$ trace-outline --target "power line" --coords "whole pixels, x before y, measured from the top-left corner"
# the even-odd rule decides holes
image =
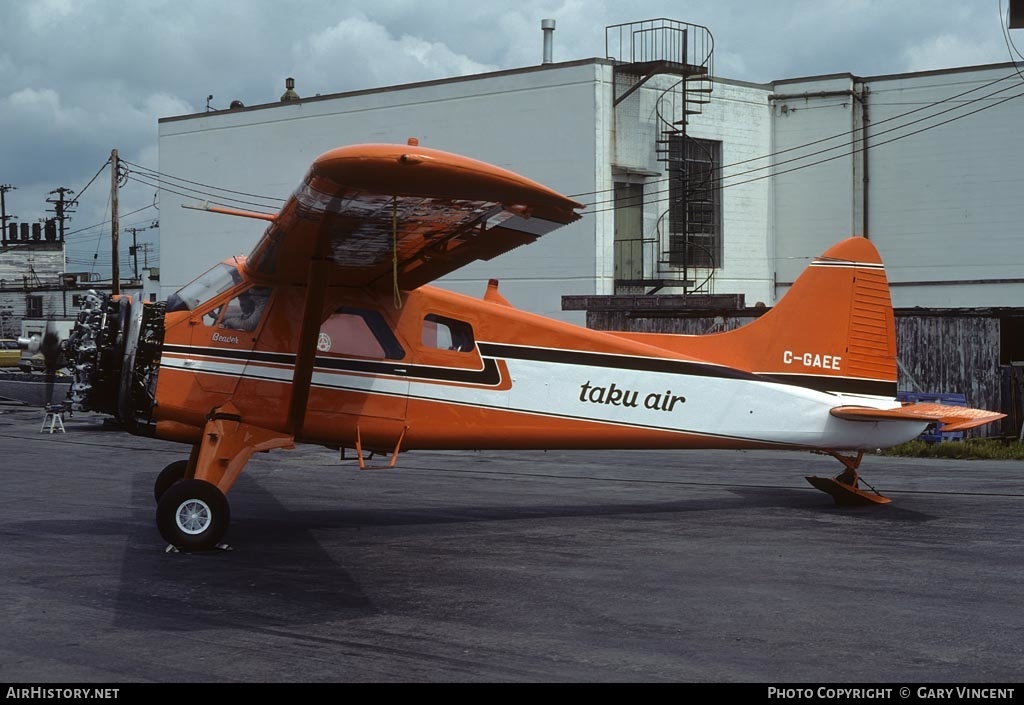
[[[162,172],[137,165],[126,160],[121,160],[144,173],[143,175],[162,180],[178,181],[196,186],[200,186],[215,191],[220,191],[263,200],[273,201],[279,203],[284,203],[287,199],[248,193],[202,183],[167,174]],[[224,196],[230,200],[239,200],[234,199]],[[214,194],[210,194],[219,197]]]
[[[109,224],[111,221],[108,219],[99,223],[78,229],[67,233],[68,236],[80,233]],[[155,204],[151,204],[129,212],[120,217],[127,217],[134,214],[152,208],[156,208]]]
[[[1024,76],[1019,69],[1014,53],[1022,59],[1024,58],[1017,50],[1007,27],[1009,23],[1009,7],[1005,16],[1002,10],[1002,0],[998,0],[999,5],[1000,25],[1003,37],[1015,69],[1018,75],[1024,80]]]
[[[969,112],[923,128],[879,142],[875,142],[866,147],[855,148],[846,153],[833,156],[778,172],[764,175],[733,183],[718,183],[719,187],[723,189],[746,184],[784,174],[790,173],[838,159],[845,158],[862,152],[868,149],[872,149],[925,132],[975,114],[987,110],[1024,95],[1022,92],[1004,98],[994,103],[986,105]],[[611,211],[615,211],[614,207],[588,211],[581,215],[588,215]],[[670,192],[669,188],[668,190],[654,192],[655,195]],[[608,203],[613,201],[602,201],[593,205]],[[643,205],[643,201],[631,205]],[[721,177],[716,182],[725,181]],[[756,170],[752,170],[744,173],[751,173]],[[724,178],[735,178],[735,175]]]
[[[1017,73],[1011,73],[983,84],[948,97],[873,123],[870,127],[874,128],[882,124],[903,118],[916,113],[954,101],[966,95],[989,87],[1006,80],[1017,77]],[[723,165],[719,169],[725,169],[767,159],[844,137],[853,137],[867,128],[861,127],[832,135],[799,145],[759,156]],[[978,98],[974,98],[948,109],[906,124],[899,127],[917,123],[959,108],[965,107],[990,98],[1015,86],[1009,86]],[[607,193],[611,193],[614,189],[602,189],[593,191],[570,194],[569,198]],[[844,142],[828,149],[837,149],[849,146],[852,142]],[[649,185],[667,182],[668,178],[647,182]],[[773,166],[768,165],[744,173],[748,173]],[[592,205],[611,201],[596,200]],[[900,127],[878,133],[873,133],[873,137]]]
[[[146,175],[139,172],[129,171],[129,178],[144,185],[191,199],[199,197],[208,202],[230,208],[238,208],[234,204],[212,199],[221,198],[225,200],[265,209],[270,207],[268,205],[205,192],[185,186],[174,186],[193,193],[187,193],[170,187],[159,181],[155,182],[147,180]]]
[[[83,188],[78,191],[78,197],[79,199],[83,196],[85,192],[110,163],[109,157],[105,163],[100,167],[96,173]]]

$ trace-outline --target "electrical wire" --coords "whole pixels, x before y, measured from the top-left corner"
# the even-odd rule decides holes
[[[136,164],[127,160],[120,161],[134,168],[128,176],[141,184],[187,198],[201,198],[215,205],[234,207],[239,204],[265,209],[273,206],[215,193],[219,191],[258,199],[283,203],[285,199],[219,187],[171,175]],[[936,113],[881,131],[874,131],[879,125],[948,103],[1011,78],[1020,73],[1009,74],[951,96],[876,122],[871,125],[873,138],[914,125],[989,99],[1011,88],[1007,87],[978,98],[968,100]],[[727,184],[722,183],[729,179],[735,179],[767,169],[775,169],[782,165],[806,160],[812,157],[840,149],[848,150],[853,142],[847,141],[830,147],[726,176],[718,176],[711,185],[719,185],[723,188],[758,180],[763,177]],[[726,169],[767,159],[845,137],[851,137],[868,128],[859,127],[796,146],[724,165],[718,168],[719,173]],[[589,195],[608,194],[612,198],[599,198],[583,204],[589,207],[615,204],[614,188],[571,194],[571,198]],[[650,197],[668,193],[672,189],[663,189],[620,200],[618,206],[641,205]],[[647,182],[647,185],[667,184],[671,177]],[[193,188],[175,183],[167,184],[166,180],[181,182],[203,188]],[[815,166],[831,159],[805,163],[806,167]],[[847,151],[835,158],[841,158],[861,150]],[[588,211],[584,214],[602,212],[606,209]],[[789,173],[797,169],[789,169],[777,173]],[[885,141],[870,146],[872,147],[889,142]],[[998,101],[994,106],[1006,101]]]
[[[1017,49],[1011,38],[1008,27],[1009,23],[1009,6],[1004,16],[1002,5],[1002,0],[998,0],[999,7],[1000,25],[1005,44],[1010,55],[1010,60],[1014,63],[1014,67],[1017,73],[1024,81],[1024,73],[1021,73],[1020,69],[1017,65],[1017,61],[1014,57],[1014,53],[1023,60],[1024,58]]]
[[[83,196],[85,192],[92,184],[100,174],[110,163],[109,157],[104,164],[98,169],[96,173],[89,181],[86,186],[81,189],[77,192],[77,196],[74,200],[76,202]]]
[[[133,167],[151,178],[156,178],[164,180],[177,181],[218,191],[264,200],[273,201],[279,203],[284,203],[288,199],[261,195],[224,188],[198,182],[171,175],[155,170],[135,164],[126,160],[121,160]],[[215,194],[210,194],[219,197]]]
[[[65,238],[69,236],[87,231],[110,223],[111,221],[108,219],[104,221],[93,225],[88,226],[66,233]],[[124,214],[120,217],[127,217],[150,208],[156,208],[155,204],[151,204]]]
[[[1009,74],[948,97],[873,123],[870,127],[875,128],[882,124],[903,118],[916,113],[954,101],[966,95],[992,86],[1008,79],[1015,78],[1016,74]],[[719,169],[725,169],[771,158],[797,150],[803,149],[844,137],[851,137],[863,131],[866,127],[860,127],[799,145],[759,156],[723,165]],[[873,133],[874,136],[931,118],[959,108],[968,106],[989,98],[1013,87],[1010,86],[978,98],[974,98],[946,110],[879,133]],[[568,194],[570,198],[608,193],[615,189],[601,189],[593,191]],[[839,149],[850,145],[849,141],[837,145],[828,149]],[[646,182],[651,185],[668,181],[668,178]],[[594,205],[608,201],[599,200],[587,205]],[[773,165],[769,165],[752,170],[768,168]]]
[[[146,175],[133,171],[129,171],[129,178],[141,184],[190,199],[200,198],[206,202],[229,208],[238,208],[235,204],[213,199],[218,198],[262,209],[270,208],[268,205],[225,196],[219,196],[188,187],[175,184],[176,188],[172,188],[160,181],[154,182],[146,179]],[[273,212],[259,211],[257,212],[273,215]],[[183,189],[192,193],[186,193],[177,189]]]
[[[852,143],[847,143],[827,148],[779,162],[733,174],[718,177],[712,181],[712,185],[725,189],[792,172],[856,154],[945,125],[960,119],[998,106],[1013,99],[1024,96],[1023,92],[1006,97],[963,114],[886,140],[874,141],[867,147],[858,147],[850,150]],[[728,179],[734,179],[781,165],[804,160],[840,148],[847,149],[843,153],[788,169],[740,181],[725,183]],[[937,113],[872,134],[872,138],[900,130],[915,124],[929,120],[978,102],[979,98],[968,103],[944,110]],[[669,193],[672,188],[666,188],[623,199],[619,202],[619,206],[636,206],[659,201],[664,199],[646,200],[649,195],[659,195]],[[616,202],[614,198],[583,204],[587,206],[604,205]],[[984,98],[993,96],[1019,86],[1015,84],[994,92]],[[583,215],[615,209],[614,208],[585,211]],[[665,179],[653,183],[665,183]]]
[[[99,252],[99,248],[101,240],[98,237],[96,245],[96,249],[93,256],[93,260],[92,265],[89,272],[91,281],[92,275],[95,273],[96,261]],[[108,199],[106,205],[104,209],[104,216],[107,213],[111,205],[111,198],[108,193]]]

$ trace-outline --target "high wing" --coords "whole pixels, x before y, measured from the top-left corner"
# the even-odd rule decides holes
[[[308,281],[312,261],[327,263],[322,272],[328,286],[388,286],[410,291],[476,260],[488,260],[580,218],[576,210],[582,205],[522,176],[489,164],[445,152],[412,145],[369,144],[344,147],[327,152],[316,159],[302,183],[275,218],[248,259],[249,272],[269,282],[285,284]]]

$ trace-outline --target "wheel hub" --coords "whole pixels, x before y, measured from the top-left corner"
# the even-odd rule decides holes
[[[212,511],[206,503],[198,499],[189,499],[180,504],[176,513],[176,523],[181,531],[190,535],[198,535],[208,528],[212,520]]]

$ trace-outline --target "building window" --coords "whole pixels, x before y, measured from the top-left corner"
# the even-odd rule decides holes
[[[693,268],[718,268],[722,266],[721,189],[720,179],[721,159],[721,142],[678,135],[670,137],[668,166],[669,176],[669,263],[674,266]]]
[[[43,297],[39,295],[28,295],[26,298],[26,318],[43,318]]]
[[[1000,365],[1010,365],[1024,363],[1024,318],[1009,317],[1000,319]]]

